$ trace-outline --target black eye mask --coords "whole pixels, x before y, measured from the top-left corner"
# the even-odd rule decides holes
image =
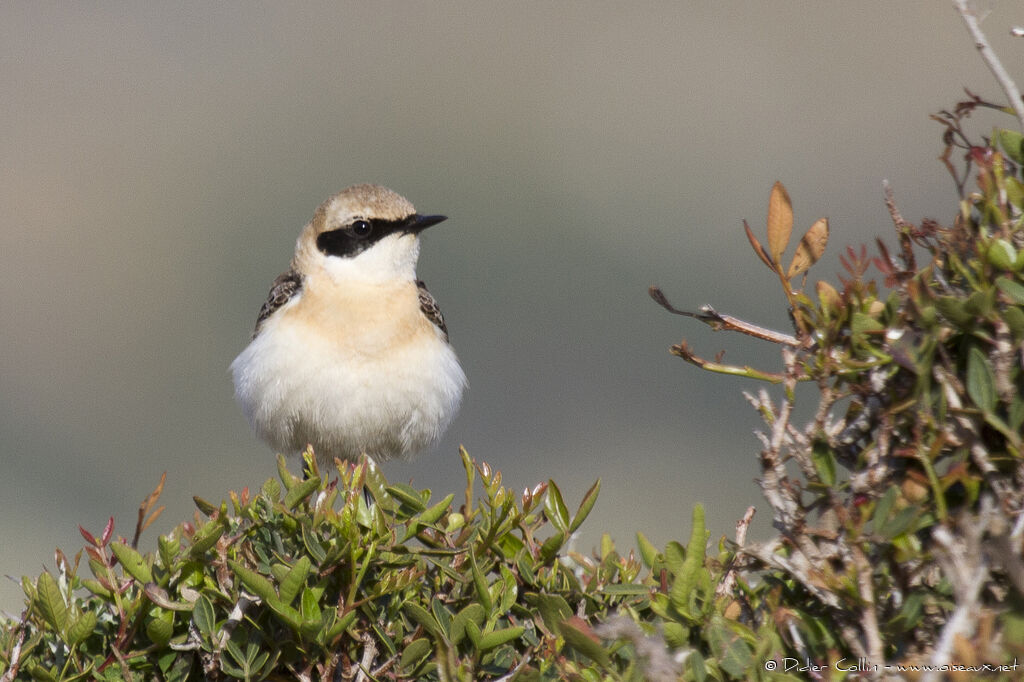
[[[446,216],[414,214],[406,218],[398,220],[365,219],[359,218],[342,227],[321,233],[316,240],[317,248],[327,256],[350,257],[357,255],[388,235],[405,233],[417,234],[426,228],[446,220]]]

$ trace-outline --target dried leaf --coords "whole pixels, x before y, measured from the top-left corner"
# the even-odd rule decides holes
[[[821,280],[816,283],[816,288],[819,300],[823,307],[827,307],[835,309],[840,307],[842,303],[841,296],[834,287],[824,280]]]
[[[775,271],[776,269],[763,247],[754,235],[745,219],[743,223],[746,235],[755,252],[768,268]]]
[[[791,235],[793,223],[793,216],[791,203],[787,193],[781,182],[775,182],[771,192],[767,220],[767,229],[768,245],[772,260],[777,265],[781,263],[781,255],[785,250]]]
[[[827,219],[821,218],[816,221],[802,238],[795,253],[787,274],[788,280],[804,272],[820,259],[827,245],[829,231]]]

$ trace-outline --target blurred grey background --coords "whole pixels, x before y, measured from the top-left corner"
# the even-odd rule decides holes
[[[426,211],[451,217],[426,236],[419,270],[442,306],[472,387],[443,444],[414,462],[385,465],[389,478],[432,488],[439,497],[464,487],[457,447],[503,471],[505,483],[517,490],[554,477],[573,508],[596,477],[604,479],[601,497],[577,545],[587,551],[605,530],[626,550],[640,529],[658,544],[687,536],[692,504],[706,504],[714,538],[728,534],[748,503],[758,503],[756,417],[740,395],[752,382],[703,373],[667,353],[684,336],[705,356],[727,348],[726,360],[777,368],[777,351],[668,315],[647,298],[647,285],[658,283],[679,307],[707,304],[764,325],[786,328],[785,306],[772,275],[753,257],[740,226],[745,217],[760,235],[772,181],[783,180],[793,198],[798,232],[827,214],[833,242],[811,277],[835,278],[839,250],[892,232],[880,189],[890,178],[906,218],[949,218],[955,209],[953,185],[938,161],[940,129],[927,116],[962,99],[962,85],[993,99],[1003,98],[948,2],[865,2],[613,3],[4,3],[0,8],[0,300],[0,573],[17,577],[52,566],[55,545],[72,554],[81,544],[78,523],[97,533],[112,514],[119,533],[131,537],[137,506],[166,470],[165,514],[143,538],[142,547],[192,513],[192,494],[216,501],[276,474],[272,453],[252,436],[233,399],[227,365],[246,344],[269,283],[288,263],[296,236],[320,201],[349,184],[368,180],[391,186]],[[1020,76],[1024,43],[1008,36],[1010,24],[1024,21],[1019,3],[995,3],[983,25],[1008,66]],[[2,580],[0,609],[20,610],[18,585]]]

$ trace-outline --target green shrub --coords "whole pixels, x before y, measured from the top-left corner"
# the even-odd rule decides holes
[[[761,370],[702,359],[683,342],[671,352],[706,370],[782,385],[781,396],[762,390],[747,397],[764,419],[759,480],[777,534],[760,542],[746,540],[753,507],[737,525],[737,539],[709,547],[702,507],[695,507],[689,541],[656,548],[639,532],[637,552],[620,553],[606,534],[592,556],[573,552],[571,538],[597,501],[597,482],[572,512],[553,481],[518,495],[501,486],[501,474],[461,453],[467,480],[462,502],[385,480],[370,462],[339,464],[337,475],[321,475],[310,452],[304,456],[305,478],[295,477],[279,459],[279,478],[215,505],[196,499],[201,514],[158,538],[156,551],[139,552],[138,537],[155,520],[161,485],[141,505],[133,541],[113,537],[113,519],[98,536],[82,530],[87,545],[70,560],[58,550],[54,572],[23,580],[27,606],[19,620],[0,623],[0,682],[16,679],[61,680],[677,680],[846,679],[890,676],[1014,679],[1024,651],[1024,369],[1024,136],[1004,129],[979,144],[971,143],[961,124],[978,107],[997,107],[974,97],[936,118],[946,127],[944,161],[953,174],[960,200],[949,225],[904,220],[889,189],[885,197],[896,231],[896,247],[846,249],[839,283],[816,282],[814,297],[804,291],[808,270],[821,256],[828,240],[828,221],[815,221],[783,265],[793,226],[791,202],[781,183],[771,191],[765,245],[746,227],[757,257],[778,277],[794,324],[792,335],[761,328],[713,310],[679,311],[656,288],[650,293],[667,309],[780,346],[781,370]],[[808,424],[794,424],[798,382],[814,384],[818,401]]]

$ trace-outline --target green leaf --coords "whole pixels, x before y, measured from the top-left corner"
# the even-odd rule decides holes
[[[1001,129],[997,133],[999,144],[1009,157],[1017,163],[1024,165],[1024,135],[1017,131],[1005,129]]]
[[[875,532],[880,534],[883,526],[888,520],[893,505],[896,499],[897,491],[896,487],[890,487],[882,497],[877,502],[872,517],[872,526]]]
[[[438,640],[444,641],[447,639],[443,630],[434,616],[421,606],[413,602],[406,602],[402,607],[403,611],[419,624]]]
[[[318,627],[322,619],[322,613],[319,605],[317,596],[313,590],[307,588],[302,591],[301,606],[300,614],[305,623],[315,623]]]
[[[705,571],[706,541],[705,513],[702,504],[696,504],[693,511],[691,536],[686,549],[686,555],[680,570],[670,591],[670,598],[674,607],[684,613],[689,614],[688,604],[691,593],[693,592]]]
[[[599,478],[585,494],[577,511],[568,528],[569,533],[575,532],[588,516],[597,500],[598,495],[600,491],[601,481]]]
[[[159,648],[166,647],[173,635],[173,612],[160,609],[154,609],[145,626],[147,637]]]
[[[1024,305],[1024,286],[1019,283],[1004,276],[999,276],[995,282],[996,286],[1014,302],[1020,305]]]
[[[705,660],[699,650],[694,650],[687,658],[685,664],[688,669],[693,673],[693,679],[697,682],[704,682],[708,676],[708,672],[705,664]]]
[[[454,493],[448,495],[442,500],[421,513],[417,520],[425,524],[432,524],[438,521],[445,513],[449,508],[454,498]]]
[[[192,617],[194,623],[199,632],[208,638],[212,637],[214,633],[216,625],[214,608],[211,601],[203,594],[200,595],[195,604]]]
[[[689,630],[690,629],[675,621],[668,620],[663,622],[662,628],[666,643],[672,648],[677,649],[688,646],[689,642]]]
[[[321,481],[318,477],[313,477],[304,480],[291,487],[286,494],[284,500],[285,507],[289,509],[293,509],[301,502],[306,499],[315,491],[319,488]]]
[[[630,584],[607,584],[601,588],[601,593],[614,596],[628,596],[649,595],[653,588],[640,584]]]
[[[976,346],[972,346],[969,351],[967,365],[967,392],[973,402],[985,413],[993,412],[997,399],[994,386],[995,382],[994,372],[988,358],[981,349]]]
[[[305,637],[312,636],[318,624],[308,623],[304,622],[300,613],[298,610],[284,603],[278,597],[274,596],[265,600],[265,604],[287,625],[295,632]]]
[[[558,532],[545,540],[541,547],[540,554],[540,558],[542,562],[547,562],[555,557],[564,544],[565,540],[565,536],[562,532]]]
[[[711,620],[710,626],[705,632],[712,651],[715,655],[721,668],[735,679],[747,679],[746,671],[752,662],[752,651],[750,646],[735,632],[727,626],[719,615]]]
[[[47,572],[43,572],[37,581],[36,587],[37,603],[42,616],[54,631],[58,633],[64,633],[68,620],[67,608],[59,587],[52,575]]]
[[[457,645],[466,635],[466,623],[471,622],[479,628],[483,624],[486,619],[487,613],[482,605],[478,603],[471,603],[457,613],[453,620],[450,630],[450,636],[452,643]]]
[[[812,446],[811,458],[814,466],[819,478],[823,484],[830,487],[834,485],[836,480],[835,473],[836,462],[831,449],[826,441],[816,440]]]
[[[567,644],[603,667],[608,667],[612,664],[608,653],[602,645],[593,639],[591,635],[579,628],[577,624],[582,625],[587,625],[579,619],[574,617],[561,624],[560,631]]]
[[[567,601],[561,596],[557,594],[527,593],[523,597],[529,605],[541,616],[544,626],[552,632],[557,634],[560,630],[562,622],[571,617],[573,612]]]
[[[82,579],[82,586],[95,595],[108,600],[113,600],[113,593],[105,587],[98,581],[94,579]]]
[[[144,584],[153,581],[152,573],[147,563],[140,553],[128,546],[118,542],[114,542],[109,546],[112,552],[121,564],[125,571],[138,581]]]
[[[967,310],[965,305],[958,297],[952,296],[940,296],[935,301],[935,305],[939,312],[958,328],[969,328],[973,323],[974,319],[974,315]]]
[[[995,239],[989,247],[988,256],[989,262],[996,267],[1005,270],[1013,270],[1018,257],[1018,253],[1015,247],[1009,242],[1003,239]]]
[[[273,586],[267,578],[261,574],[246,567],[233,560],[228,560],[228,565],[246,588],[251,592],[267,602],[271,600],[279,600],[278,595]]]
[[[1024,337],[1024,310],[1019,306],[1010,306],[1005,309],[1003,313],[1003,318],[1013,335],[1014,339],[1019,339]]]
[[[1008,411],[1008,424],[1009,428],[1015,431],[1020,432],[1022,426],[1024,426],[1024,402],[1020,395],[1015,395]]]
[[[324,642],[329,645],[332,641],[338,637],[354,622],[358,615],[357,611],[354,609],[348,612],[329,627],[324,636]]]
[[[919,515],[919,510],[915,507],[907,507],[900,510],[889,519],[884,522],[879,530],[879,534],[888,539],[893,539],[907,531]]]
[[[197,496],[193,496],[193,500],[198,509],[206,516],[210,517],[213,513],[217,511],[217,507],[213,504]]]
[[[71,623],[68,629],[67,636],[67,643],[71,646],[75,646],[85,640],[93,631],[97,622],[97,616],[95,612],[91,611],[87,611]]]
[[[306,581],[311,569],[311,559],[304,554],[291,568],[280,582],[278,589],[278,593],[283,603],[291,604],[299,592],[305,585]]]
[[[549,480],[548,488],[545,501],[545,512],[548,519],[557,530],[564,534],[568,534],[570,522],[569,513],[559,489],[553,480]]]
[[[673,540],[667,544],[664,555],[666,566],[674,579],[682,574],[686,555],[686,549],[678,542]]]
[[[995,290],[990,287],[983,290],[976,291],[969,296],[964,303],[964,307],[967,312],[975,316],[986,316],[991,313],[995,302]]]
[[[400,667],[404,669],[413,668],[433,650],[433,646],[430,640],[426,638],[418,638],[406,646],[402,653],[400,660]]]
[[[403,483],[396,483],[386,487],[388,494],[402,503],[411,507],[417,512],[422,512],[426,510],[426,506],[423,501],[418,491],[411,486]]]
[[[158,536],[158,552],[161,559],[161,565],[169,571],[172,569],[173,563],[181,549],[179,538],[171,536]]]
[[[851,335],[856,343],[866,343],[869,332],[879,332],[885,329],[883,324],[869,315],[863,312],[857,311],[852,314],[850,324]]]
[[[640,555],[644,563],[649,569],[653,569],[659,553],[653,544],[646,537],[643,533],[638,531],[637,534],[637,542]]]
[[[1005,183],[1007,199],[1010,204],[1019,208],[1024,209],[1024,185],[1020,181],[1013,177],[1007,177]],[[1019,269],[1018,265],[1015,269]]]
[[[216,544],[224,532],[224,526],[218,521],[210,521],[196,531],[192,538],[192,544],[189,550],[190,556],[198,558],[202,556],[208,550]]]
[[[277,458],[277,466],[279,475],[286,489],[289,490],[301,480],[288,470],[286,457],[278,453]]]
[[[472,578],[476,592],[481,604],[488,613],[493,607],[488,584],[485,577],[479,568],[474,553],[470,549],[469,554]]]
[[[474,621],[466,621],[464,625],[465,629],[465,633],[474,647],[478,649],[482,636],[480,628]]]
[[[265,498],[271,502],[277,502],[280,498],[281,486],[276,479],[268,478],[261,488],[261,493]]]
[[[524,633],[524,628],[520,626],[514,626],[492,631],[483,635],[478,643],[477,648],[481,651],[486,651],[492,649],[508,642],[519,638]]]

